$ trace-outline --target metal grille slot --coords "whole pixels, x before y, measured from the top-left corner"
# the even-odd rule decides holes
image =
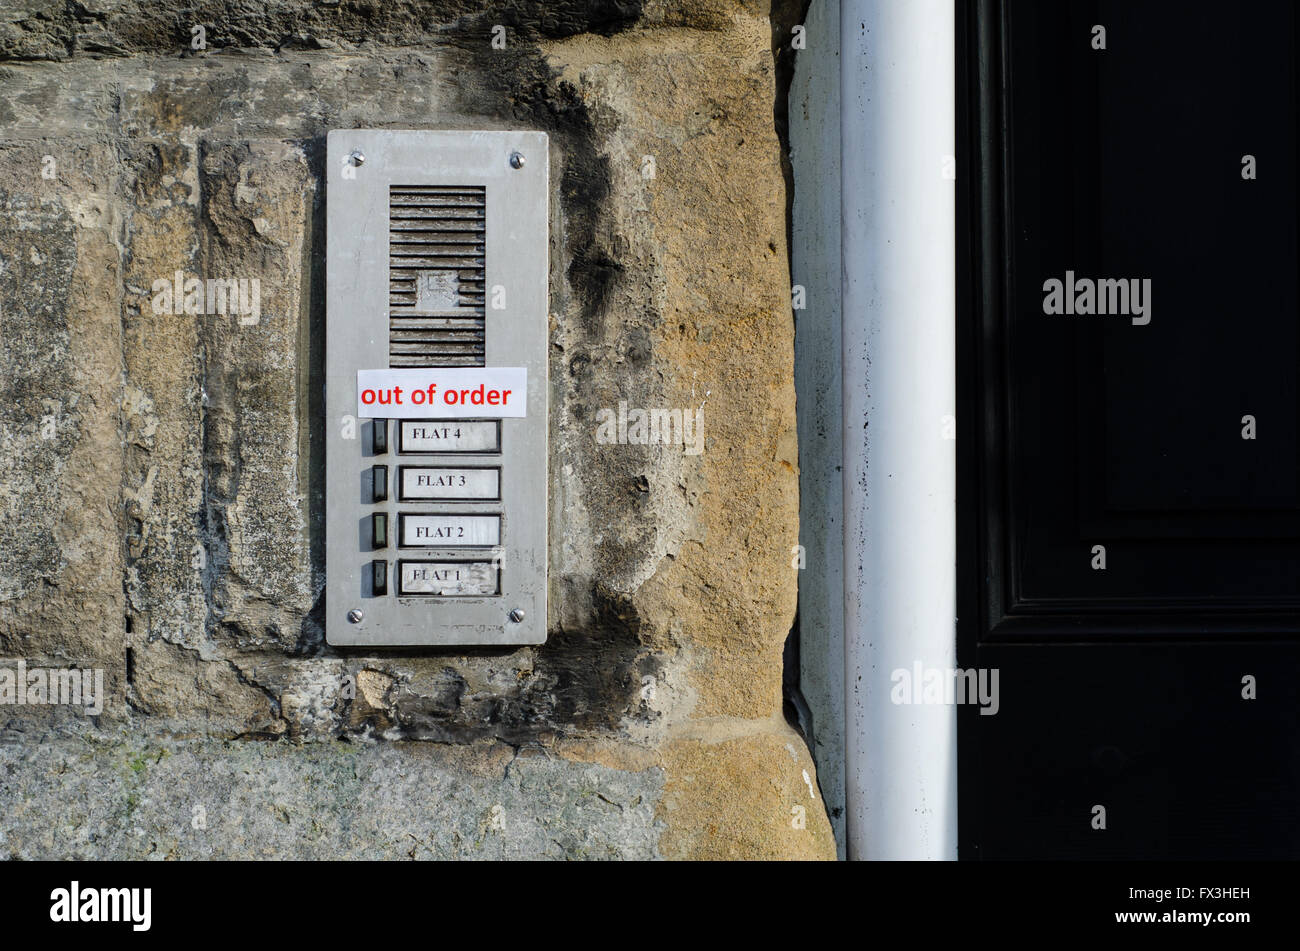
[[[485,188],[481,186],[393,186],[389,187],[389,363],[391,367],[485,366]]]

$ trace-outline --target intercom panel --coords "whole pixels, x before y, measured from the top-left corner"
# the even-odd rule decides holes
[[[541,644],[547,635],[547,548],[548,138],[539,132],[338,130],[328,134],[326,382],[326,635],[330,645],[366,647]]]

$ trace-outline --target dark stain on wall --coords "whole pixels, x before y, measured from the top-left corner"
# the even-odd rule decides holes
[[[210,51],[234,47],[282,49],[321,49],[339,41],[397,46],[429,42],[429,34],[480,32],[487,35],[496,24],[506,28],[511,40],[557,39],[588,33],[608,36],[633,26],[643,14],[643,0],[512,0],[487,7],[473,0],[346,0],[314,3],[301,0],[160,0],[154,3],[130,4],[104,11],[92,10],[74,0],[60,7],[54,5],[12,17],[0,34],[0,60],[63,60],[78,54],[113,56],[190,51],[196,25],[203,27],[205,48]]]

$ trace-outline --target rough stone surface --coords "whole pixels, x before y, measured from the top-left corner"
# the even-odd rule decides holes
[[[670,825],[660,845],[666,857],[677,859],[816,859],[835,855],[835,842],[808,750],[796,733],[783,724],[751,724],[752,732],[738,734],[731,723],[705,721],[696,725],[664,750],[665,769],[669,779],[664,798],[664,813]]]
[[[625,771],[594,764],[578,765],[546,755],[519,756],[501,743],[450,749],[430,744],[381,744],[373,747],[321,742],[300,747],[262,743],[168,742],[136,746],[116,738],[81,744],[0,745],[0,796],[7,806],[0,817],[0,856],[16,859],[117,857],[149,860],[264,858],[287,859],[656,859],[662,827],[654,812],[663,782],[661,769]],[[59,798],[50,797],[47,782],[51,775],[59,776]]]
[[[0,654],[34,664],[104,668],[106,708],[94,721],[64,709],[0,707],[1,806],[51,820],[60,832],[9,824],[10,850],[25,857],[267,854],[469,855],[579,856],[834,857],[803,740],[782,721],[782,650],[794,622],[798,498],[787,236],[788,192],[779,133],[782,59],[793,14],[753,2],[510,2],[491,7],[459,1],[271,3],[10,0],[0,6],[0,449]],[[551,134],[551,617],[545,646],[514,651],[337,652],[324,644],[319,608],[326,577],[323,550],[324,135],[345,128],[536,128]],[[596,443],[596,412],[628,405],[704,410],[705,450]],[[258,280],[260,315],[158,313],[154,282],[182,277]],[[218,822],[206,841],[167,825],[201,798],[211,774],[244,801],[258,837]],[[532,816],[509,845],[474,836],[485,808]],[[130,748],[150,765],[96,789],[93,778]],[[356,846],[341,832],[367,822],[359,790],[388,808]],[[497,779],[470,779],[482,749],[512,760]],[[808,802],[806,827],[792,828],[790,807]],[[442,792],[455,786],[457,806],[440,814]],[[505,26],[506,49],[492,48],[493,26]]]

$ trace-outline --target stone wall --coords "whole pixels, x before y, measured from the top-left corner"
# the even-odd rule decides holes
[[[783,716],[782,653],[795,618],[799,494],[782,108],[797,8],[746,2],[507,2],[490,9],[460,0],[211,2],[0,0],[0,666],[102,668],[107,698],[99,715],[68,707],[0,705],[0,854],[22,857],[834,857],[835,848],[806,743]],[[551,523],[549,639],[539,649],[362,653],[329,649],[322,634],[323,528],[324,139],[331,128],[535,128],[551,135]],[[597,443],[595,414],[624,400],[632,407],[703,407],[706,450]],[[176,273],[260,280],[261,317],[155,314],[151,285]]]

